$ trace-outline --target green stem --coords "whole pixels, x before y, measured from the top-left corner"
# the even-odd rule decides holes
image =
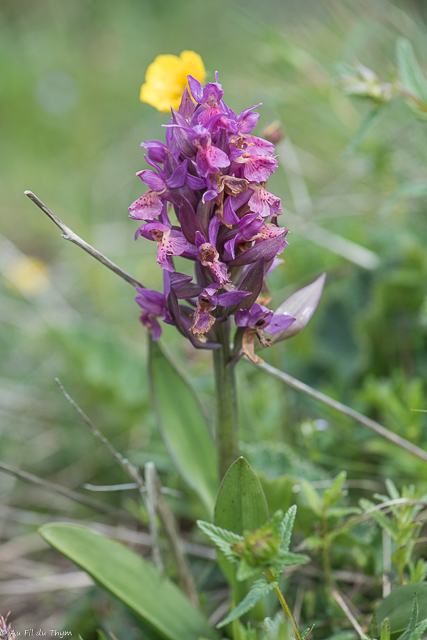
[[[216,439],[218,459],[219,477],[221,481],[228,469],[238,456],[238,422],[236,396],[235,371],[235,364],[231,362],[231,357],[229,343],[229,329],[228,322],[218,323],[217,332],[217,338],[222,347],[213,351],[213,357],[215,377],[217,410]]]
[[[280,586],[275,586],[273,589],[286,616],[291,623],[293,628],[296,640],[302,640],[302,638],[295,620],[284,596],[279,587]],[[264,572],[269,582],[277,582],[273,574],[270,569],[265,569]]]

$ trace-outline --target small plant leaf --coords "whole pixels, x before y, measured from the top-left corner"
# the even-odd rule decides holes
[[[38,529],[46,541],[89,574],[101,586],[126,605],[135,613],[153,630],[166,640],[197,640],[201,637],[215,639],[215,633],[200,612],[196,610],[179,588],[166,578],[159,575],[154,565],[121,544],[83,526],[64,524],[49,524]]]
[[[427,620],[423,620],[423,621],[419,623],[414,631],[409,635],[408,640],[420,640],[424,633],[427,628]]]
[[[244,538],[230,531],[221,528],[205,521],[198,520],[197,523],[198,527],[206,534],[231,562],[237,563],[238,559],[231,549],[231,545],[236,542],[243,542]]]
[[[189,485],[197,492],[209,511],[213,512],[218,484],[217,463],[214,442],[204,412],[194,391],[165,355],[157,342],[150,340],[149,365],[149,374],[151,390],[150,395],[159,430],[178,471]]]
[[[343,485],[346,480],[347,475],[344,470],[337,475],[332,484],[324,493],[323,496],[324,505],[327,507],[331,507],[338,503],[342,497],[346,496],[346,492],[342,490]]]
[[[279,584],[276,582],[269,583],[266,578],[262,578],[254,582],[248,594],[222,622],[217,625],[218,629],[228,624],[237,618],[239,618],[250,610],[258,602]]]
[[[286,552],[289,550],[294,523],[297,511],[297,507],[298,506],[294,505],[289,508],[282,521],[281,525],[282,541],[280,547],[281,551]]]

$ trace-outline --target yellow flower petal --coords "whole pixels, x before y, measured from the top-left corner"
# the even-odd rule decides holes
[[[188,86],[187,75],[191,75],[204,84],[206,73],[203,62],[199,54],[192,51],[183,51],[179,57],[171,54],[159,55],[155,59],[148,67],[145,78],[145,83],[142,85],[140,93],[140,100],[155,107],[160,111],[165,112],[169,111],[170,107],[178,109],[185,87]]]

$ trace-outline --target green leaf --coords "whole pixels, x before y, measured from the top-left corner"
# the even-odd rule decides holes
[[[268,511],[265,497],[259,481],[255,473],[245,458],[239,457],[231,466],[223,479],[219,490],[215,507],[214,518],[215,525],[240,535],[245,531],[252,531],[258,528],[268,520]],[[234,602],[239,603],[247,592],[247,585],[236,580],[236,569],[219,552],[218,557],[219,565],[226,576],[232,587]]]
[[[417,599],[420,619],[427,618],[427,583],[415,583],[402,586],[396,589],[386,598],[381,603],[376,612],[379,624],[383,622],[384,619],[389,618],[390,622],[390,630],[391,634],[401,633],[407,630],[412,615],[414,595],[417,594]]]
[[[420,640],[424,633],[427,628],[427,620],[425,620],[421,622],[420,623],[416,628],[409,636],[408,640]]]
[[[228,624],[248,612],[258,602],[279,584],[276,582],[269,583],[265,578],[262,578],[254,582],[248,594],[222,622],[217,625],[218,629]]]
[[[199,495],[208,509],[209,513],[213,512],[218,485],[218,477],[216,451],[205,415],[194,391],[164,354],[157,342],[150,340],[149,363],[150,395],[159,430],[177,469],[184,479]]]
[[[397,39],[396,51],[398,71],[398,76],[401,83],[407,91],[417,98],[421,105],[416,105],[410,100],[411,106],[417,111],[427,111],[427,81],[416,59],[412,45],[406,38],[401,37]]]
[[[126,605],[135,613],[140,616],[147,625],[167,640],[197,640],[202,637],[215,639],[216,635],[200,612],[196,610],[179,588],[166,578],[160,576],[154,566],[143,558],[119,543],[110,539],[83,526],[64,524],[49,524],[38,529],[46,541],[84,570],[101,586]]]
[[[412,609],[411,616],[408,627],[408,632],[411,633],[414,631],[416,626],[418,622],[419,609],[418,604],[418,600],[417,595],[415,592]]]
[[[388,618],[382,621],[381,630],[380,640],[390,640],[390,624]]]
[[[237,563],[238,559],[231,549],[231,545],[236,542],[243,542],[244,538],[230,531],[221,528],[205,521],[198,520],[197,525],[214,543],[224,554],[231,562]]]
[[[254,578],[259,575],[260,571],[260,566],[253,566],[249,565],[245,558],[242,558],[237,569],[236,577],[239,582],[242,582],[249,579]]]
[[[268,519],[267,503],[260,483],[255,473],[245,458],[240,457],[230,467],[222,482],[219,490],[215,508],[214,521],[217,526],[240,535],[245,531],[253,531],[265,523]]]
[[[342,490],[343,485],[346,480],[347,475],[344,470],[337,475],[332,484],[328,489],[326,489],[323,495],[323,502],[326,507],[331,507],[338,503],[338,502],[348,493]]]
[[[391,520],[380,510],[375,510],[377,511],[372,511],[368,514],[379,526],[390,534],[393,539],[396,539],[397,533],[396,529],[393,525]],[[360,505],[364,511],[368,511],[376,506],[370,501],[365,499],[360,499]]]
[[[291,552],[279,552],[278,554],[277,565],[280,565],[280,567],[290,566],[300,564],[305,564],[309,562],[310,558],[304,554],[300,554]]]
[[[297,511],[297,507],[298,506],[294,505],[289,508],[284,517],[282,521],[281,527],[282,541],[280,547],[281,551],[287,552],[289,549],[295,519]]]

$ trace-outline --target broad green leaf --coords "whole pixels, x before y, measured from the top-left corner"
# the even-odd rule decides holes
[[[164,354],[157,342],[150,340],[149,371],[151,399],[159,430],[177,469],[184,479],[199,495],[211,514],[212,513],[218,488],[218,477],[216,451],[205,415],[194,391]]]
[[[231,466],[223,479],[219,490],[215,507],[214,518],[215,525],[241,535],[246,531],[252,531],[258,528],[268,520],[268,511],[265,497],[258,478],[245,458],[239,457]],[[232,586],[234,600],[238,604],[247,592],[247,584],[238,582],[236,578],[236,569],[219,552],[218,557],[219,565]]]
[[[214,521],[216,525],[240,535],[245,531],[253,531],[265,523],[268,519],[267,503],[260,483],[256,475],[245,458],[240,457],[231,465],[220,486],[215,507]]]
[[[390,621],[390,630],[391,634],[402,633],[408,628],[413,608],[414,595],[416,594],[418,603],[419,617],[423,619],[427,618],[427,583],[414,583],[399,587],[393,591],[388,597],[383,600],[377,610],[378,623],[381,624],[388,617]]]
[[[218,629],[228,624],[248,612],[258,602],[279,584],[276,582],[269,583],[265,578],[262,578],[254,582],[248,594],[222,622],[217,625]]]
[[[295,519],[297,511],[297,507],[298,506],[294,505],[289,508],[282,521],[281,528],[282,537],[282,541],[280,547],[282,551],[287,552],[289,549]]]
[[[155,567],[143,558],[119,543],[110,539],[83,526],[64,524],[49,524],[38,529],[46,541],[93,577],[96,582],[126,605],[161,636],[167,640],[197,640],[201,637],[213,639],[217,636],[200,612],[196,610],[179,588],[166,578],[160,576]]]
[[[198,520],[197,523],[198,527],[206,534],[231,562],[237,563],[238,559],[235,554],[231,550],[231,545],[236,542],[244,543],[244,538],[230,531],[221,528],[210,523]]]
[[[410,105],[418,112],[427,112],[427,81],[416,59],[412,45],[406,38],[401,37],[397,40],[396,51],[399,80],[406,90],[416,98],[419,104],[410,101]]]

